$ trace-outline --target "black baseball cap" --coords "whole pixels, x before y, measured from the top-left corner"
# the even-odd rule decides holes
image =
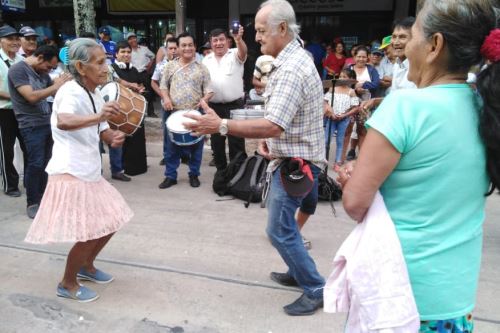
[[[282,183],[285,190],[290,196],[294,196],[299,197],[304,196],[309,193],[312,189],[314,184],[314,180],[311,169],[309,163],[301,158],[288,158],[283,161],[280,171]]]

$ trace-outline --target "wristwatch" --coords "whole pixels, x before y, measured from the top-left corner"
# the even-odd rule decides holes
[[[228,120],[226,119],[222,119],[219,127],[219,131],[220,135],[225,136],[228,134]]]

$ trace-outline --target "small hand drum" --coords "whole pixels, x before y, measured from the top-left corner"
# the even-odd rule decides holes
[[[193,145],[197,143],[202,140],[204,136],[195,136],[191,135],[191,131],[185,128],[183,124],[184,123],[194,122],[194,120],[183,116],[187,113],[201,115],[200,111],[194,110],[180,110],[172,113],[168,118],[166,122],[166,126],[168,130],[168,134],[172,142],[177,145],[182,146],[186,146]]]
[[[108,118],[108,123],[111,128],[122,132],[128,135],[132,135],[140,126],[144,118],[147,105],[145,98],[141,95],[118,83],[114,82],[110,82],[101,87],[101,94],[106,102],[111,101],[117,101],[120,106],[120,114],[109,119]]]

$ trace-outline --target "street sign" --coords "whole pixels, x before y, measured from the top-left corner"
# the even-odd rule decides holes
[[[25,1],[26,0],[1,0],[2,10],[5,11],[21,12],[24,13],[26,8]]]

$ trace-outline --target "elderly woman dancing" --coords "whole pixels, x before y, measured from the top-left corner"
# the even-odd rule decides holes
[[[118,102],[105,103],[97,87],[106,82],[108,68],[106,62],[106,56],[101,46],[91,39],[80,38],[71,42],[69,49],[69,61],[68,69],[75,79],[61,86],[55,97],[51,122],[54,143],[52,157],[46,169],[49,179],[39,210],[26,237],[27,242],[40,244],[56,242],[76,242],[68,254],[65,272],[62,280],[57,287],[57,296],[87,302],[97,299],[99,294],[77,282],[77,278],[98,283],[108,283],[114,280],[112,276],[94,267],[94,261],[96,257],[117,230],[130,220],[133,214],[120,194],[101,175],[101,160],[99,150],[99,139],[113,146],[123,145],[124,134],[110,129],[105,120],[119,112]]]
[[[496,26],[494,2],[489,0],[427,0],[412,29],[412,38],[405,49],[410,65],[408,77],[419,89],[399,91],[389,95],[367,122],[368,133],[355,166],[349,165],[341,169],[339,179],[344,185],[343,203],[348,215],[361,222],[379,188],[398,233],[421,320],[421,332],[473,332],[472,312],[474,308],[480,267],[486,194],[500,187],[500,67],[500,31]],[[481,53],[491,64],[479,74],[477,85],[480,96],[466,82],[468,69],[482,60]]]

